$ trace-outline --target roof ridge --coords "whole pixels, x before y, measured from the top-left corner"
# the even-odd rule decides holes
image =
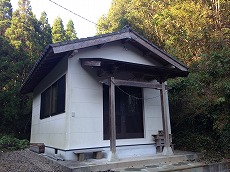
[[[49,44],[50,46],[55,47],[64,45],[76,43],[90,40],[103,37],[109,36],[121,33],[128,32],[128,31],[131,32],[132,30],[132,29],[130,26],[129,28],[125,28],[120,30],[108,33],[97,35],[84,38],[77,39],[66,41],[60,42]]]

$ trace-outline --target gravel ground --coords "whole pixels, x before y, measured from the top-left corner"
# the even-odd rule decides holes
[[[70,170],[47,158],[43,156],[36,153],[32,152],[28,150],[21,150],[23,151],[4,152],[0,152],[0,172],[47,172],[69,172]]]

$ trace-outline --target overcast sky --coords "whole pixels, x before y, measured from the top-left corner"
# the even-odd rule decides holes
[[[86,21],[67,11],[54,4],[48,0],[31,0],[31,3],[32,9],[38,20],[40,17],[40,15],[42,11],[46,12],[48,16],[49,22],[52,26],[54,20],[57,16],[61,17],[64,23],[65,27],[69,19],[72,19],[74,23],[78,38],[88,37],[91,36],[95,35],[96,31],[96,26],[93,24]],[[112,0],[51,0],[59,4],[80,15],[96,23],[97,23],[99,17],[104,14],[108,14],[107,13],[111,4]],[[14,11],[17,7],[18,0],[11,0],[12,6]]]

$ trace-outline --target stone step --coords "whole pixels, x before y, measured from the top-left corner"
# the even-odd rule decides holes
[[[149,166],[155,164],[174,164],[179,162],[183,162],[194,161],[198,158],[199,155],[194,153],[188,153],[186,154],[181,154],[169,156],[155,155],[157,156],[147,157],[132,158],[120,159],[119,161],[113,162],[108,162],[108,161],[104,159],[98,160],[88,160],[84,162],[68,161],[59,162],[63,165],[70,168],[73,172],[79,172],[98,171],[105,171],[113,169],[127,168],[145,166]]]
[[[168,163],[162,164],[158,164],[143,166],[127,168],[119,169],[112,169],[111,172],[125,172],[130,171],[135,172],[139,171],[152,172],[229,172],[230,168],[230,161],[226,162],[222,162],[218,163],[206,164],[199,162],[184,162],[172,163],[166,164]]]

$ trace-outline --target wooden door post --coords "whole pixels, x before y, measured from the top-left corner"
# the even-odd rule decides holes
[[[165,82],[161,82],[161,88],[160,92],[161,96],[161,104],[162,114],[163,130],[164,134],[165,144],[163,151],[163,154],[166,155],[171,155],[173,154],[172,150],[170,146],[171,143],[170,142],[169,132],[168,123],[169,119],[168,118],[166,104],[166,95]]]
[[[118,159],[117,155],[116,154],[116,127],[115,110],[115,90],[114,77],[111,77],[110,79],[109,96],[109,116],[110,122],[109,120],[110,128],[110,150],[109,161],[114,161]]]

